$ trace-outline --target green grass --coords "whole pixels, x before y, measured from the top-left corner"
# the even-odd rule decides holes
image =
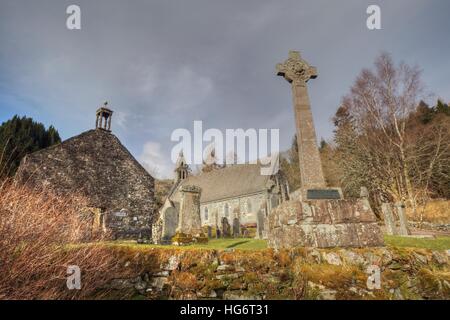
[[[267,242],[264,240],[239,238],[241,239],[212,239],[206,244],[198,244],[183,246],[144,244],[137,244],[133,241],[112,241],[103,243],[104,245],[113,246],[122,246],[131,247],[135,249],[142,249],[159,248],[189,250],[194,249],[207,249],[224,250],[228,249],[245,250],[262,250],[267,248]],[[424,238],[426,239],[395,236],[385,236],[385,242],[386,246],[393,247],[425,248],[435,250],[445,250],[450,249],[450,237],[440,237],[433,239]]]
[[[423,248],[435,250],[446,250],[450,249],[450,237],[438,237],[434,239],[432,238],[416,238],[396,236],[385,236],[385,245],[393,247],[404,247],[419,248]]]
[[[245,250],[261,250],[267,248],[267,243],[265,240],[240,238],[241,239],[215,239],[209,240],[208,244],[196,244],[184,246],[165,245],[143,244],[137,244],[132,241],[114,241],[106,242],[105,245],[116,246],[122,246],[131,247],[139,249],[157,248],[186,249],[209,249],[224,250],[228,249]]]

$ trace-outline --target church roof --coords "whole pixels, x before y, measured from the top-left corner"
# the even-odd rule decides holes
[[[271,176],[267,175],[261,175],[261,165],[257,164],[243,164],[241,165],[235,165],[189,177],[181,182],[180,185],[194,185],[199,187],[202,189],[201,198],[202,203],[252,194],[265,191],[268,186],[269,180]]]
[[[122,144],[116,136],[105,130],[97,129],[88,131],[66,140],[61,143],[28,155],[24,158],[18,172],[18,180],[38,186],[50,187],[59,193],[64,194],[77,193],[85,196],[90,201],[92,206],[108,209],[119,209],[123,208],[133,211],[141,212],[145,211],[149,212],[153,211],[154,189],[154,178],[145,170]]]

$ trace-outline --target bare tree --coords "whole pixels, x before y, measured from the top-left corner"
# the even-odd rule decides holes
[[[416,110],[423,92],[420,69],[403,63],[396,66],[388,54],[383,53],[376,60],[374,70],[364,69],[354,83],[349,94],[344,97],[343,102],[334,119],[336,127],[335,141],[337,145],[336,156],[341,167],[343,186],[349,190],[355,191],[362,185],[366,185],[383,197],[395,201],[405,200],[414,210],[419,196],[428,190],[437,166],[446,165],[442,162],[447,158],[449,143],[446,123],[436,124],[426,130],[430,132],[425,137],[411,121],[411,116]]]

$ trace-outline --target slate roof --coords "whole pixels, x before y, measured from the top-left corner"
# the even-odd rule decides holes
[[[243,164],[241,165],[235,165],[194,176],[188,176],[186,180],[181,181],[180,185],[194,185],[199,187],[202,189],[201,198],[201,203],[247,195],[262,192],[266,190],[270,177],[269,175],[261,175],[260,168],[262,167],[258,164]]]

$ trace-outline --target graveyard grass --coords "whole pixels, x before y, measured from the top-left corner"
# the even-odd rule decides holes
[[[395,236],[385,236],[385,245],[393,247],[401,247],[422,248],[436,250],[450,250],[450,237],[446,237],[428,238],[418,238]]]
[[[137,244],[133,241],[116,241],[106,242],[105,244],[109,246],[133,247],[135,249],[162,248],[186,250],[204,249],[225,250],[229,249],[244,250],[262,250],[267,248],[267,242],[264,240],[244,238],[239,238],[237,239],[214,239],[205,244],[198,244],[183,246],[144,244]],[[450,249],[450,237],[424,238],[415,238],[396,236],[385,236],[385,246],[394,247],[425,248],[435,250],[446,250]]]

